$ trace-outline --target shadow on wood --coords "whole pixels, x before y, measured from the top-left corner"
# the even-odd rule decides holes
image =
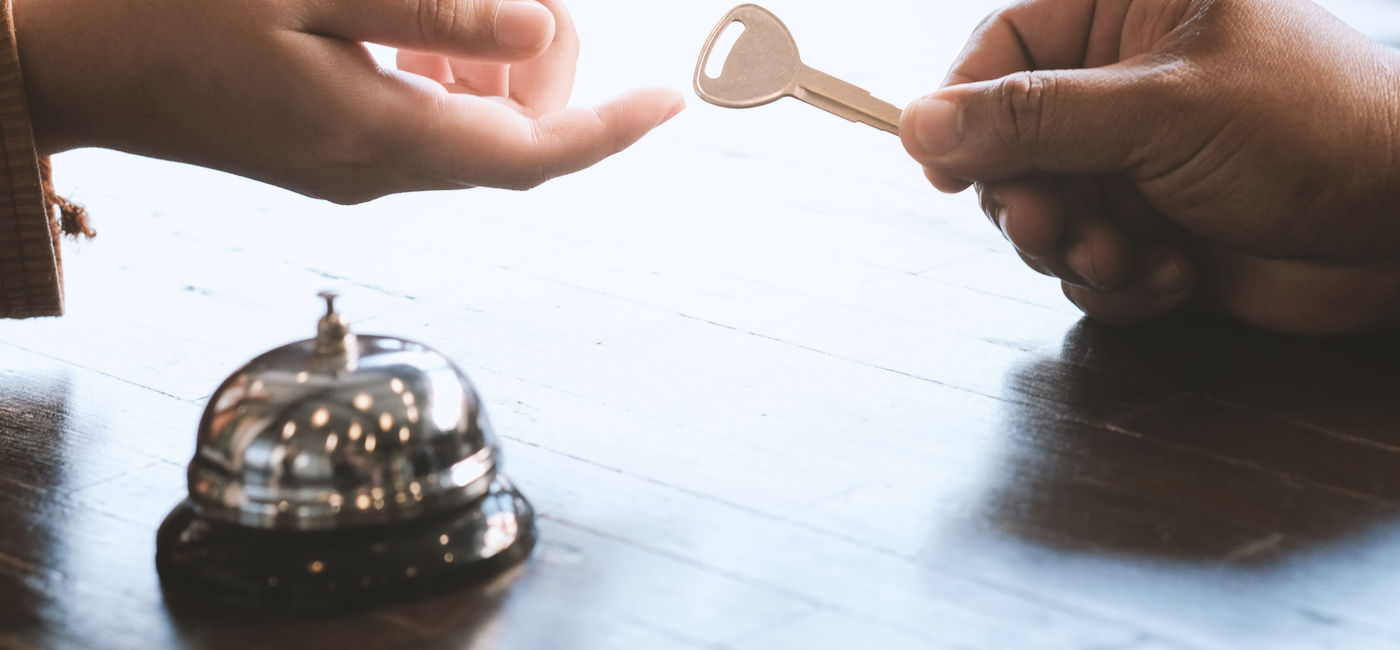
[[[269,638],[276,638],[280,647],[328,647],[339,645],[354,647],[380,647],[384,645],[430,647],[451,642],[456,647],[472,647],[478,642],[489,641],[489,629],[509,594],[510,587],[524,571],[524,566],[512,569],[485,583],[467,586],[443,595],[391,607],[318,615],[291,615],[265,611],[231,610],[183,599],[178,592],[163,590],[167,614],[178,636],[187,645],[214,648],[245,648],[265,645]],[[366,629],[373,629],[378,638],[370,639],[365,635]],[[377,623],[365,625],[367,619]]]
[[[1007,385],[1019,394],[1034,396],[1008,406],[1004,420],[1016,439],[1034,441],[1012,447],[1006,455],[1003,484],[990,492],[992,523],[1016,536],[1060,549],[1101,554],[1132,554],[1200,564],[1262,566],[1396,523],[1400,498],[1400,432],[1393,427],[1400,414],[1393,374],[1400,358],[1378,338],[1338,340],[1301,339],[1269,334],[1202,316],[1183,316],[1147,327],[1117,330],[1084,320],[1068,333],[1056,354],[1041,357],[1012,372]]]

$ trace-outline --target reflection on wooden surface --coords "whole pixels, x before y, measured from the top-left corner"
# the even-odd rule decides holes
[[[663,648],[1184,648],[1399,647],[1400,506],[1400,353],[1383,339],[1316,341],[1273,336],[1200,316],[1125,331],[1081,321],[1053,284],[1024,269],[967,197],[937,196],[890,136],[790,102],[739,113],[693,103],[686,113],[624,156],[525,194],[479,191],[398,197],[344,209],[226,176],[96,151],[59,156],[60,181],[99,217],[100,239],[67,249],[70,314],[59,320],[0,323],[0,648],[282,647]],[[312,333],[324,287],[337,288],[355,329],[420,339],[466,367],[503,438],[506,471],[540,510],[541,541],[529,564],[498,581],[438,598],[336,618],[216,613],[162,595],[153,565],[155,527],[180,497],[202,400],[249,356]],[[930,88],[990,3],[874,2],[866,14],[792,0],[769,3],[802,41],[804,60],[900,103]],[[633,0],[573,4],[587,43],[579,94],[587,101],[648,80],[684,87],[700,40],[729,4],[710,0],[654,8]],[[630,28],[639,12],[656,24],[649,32]],[[868,36],[866,52],[850,48],[851,34]]]
[[[1068,332],[1059,358],[1035,360],[1012,375],[1015,389],[1040,398],[1029,407],[1009,410],[1007,428],[1053,439],[1049,453],[1016,448],[1017,479],[995,493],[995,522],[1013,533],[1051,545],[1165,559],[1183,563],[1270,570],[1326,544],[1360,538],[1392,528],[1400,483],[1389,470],[1398,461],[1395,425],[1400,419],[1393,369],[1400,358],[1381,337],[1343,341],[1302,340],[1266,334],[1198,317],[1180,317],[1145,328],[1125,332],[1085,322]],[[1061,405],[1051,419],[1042,399]]]

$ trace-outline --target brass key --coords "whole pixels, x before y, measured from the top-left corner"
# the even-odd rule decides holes
[[[851,121],[860,122],[897,135],[901,109],[873,97],[868,91],[806,66],[800,59],[796,43],[785,25],[772,13],[757,5],[745,4],[733,8],[710,33],[697,65],[694,82],[696,93],[707,102],[728,108],[748,108],[767,104],[785,96],[793,97]],[[718,78],[709,77],[705,72],[713,49],[722,34],[736,21],[744,27],[728,55]]]

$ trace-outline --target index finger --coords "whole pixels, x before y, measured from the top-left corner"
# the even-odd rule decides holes
[[[1049,69],[1065,69],[1102,65],[1116,61],[1118,38],[1111,30],[1120,30],[1133,0],[1026,0],[991,15],[979,25],[947,75],[944,86],[996,79],[1016,72]]]

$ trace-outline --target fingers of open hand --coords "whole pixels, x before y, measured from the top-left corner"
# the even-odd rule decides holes
[[[509,91],[510,64],[476,61],[465,59],[452,59],[439,55],[400,49],[397,55],[397,67],[402,71],[412,73],[434,81],[448,92],[490,97],[506,97]]]
[[[573,22],[562,0],[539,0],[554,16],[555,28],[552,41],[544,52],[535,58],[511,65],[509,96],[521,105],[541,114],[564,108],[567,104],[573,88],[580,45],[579,38]]]
[[[1128,279],[1133,257],[1133,246],[1122,229],[1101,215],[1089,209],[1063,190],[1052,179],[1031,179],[980,185],[979,189],[983,209],[1030,267],[1044,274],[1055,276],[1072,285],[1113,290]]]
[[[357,41],[365,41],[447,55],[510,61],[528,60],[544,52],[555,39],[556,21],[551,9],[534,0],[361,0],[354,2],[331,2],[327,0],[314,5],[304,20],[303,29],[311,33]]]
[[[398,50],[396,58],[397,66],[400,70],[413,73],[430,79],[444,85],[453,84],[454,76],[447,58],[438,55],[407,50]]]
[[[1191,261],[1180,249],[1169,247],[1154,247],[1141,250],[1134,262],[1128,282],[1112,290],[1099,290],[1064,282],[1063,287],[1066,297],[1086,314],[1098,320],[1112,324],[1127,325],[1157,317],[1180,307],[1190,299],[1198,282],[1198,273]]]
[[[405,106],[401,121],[415,126],[398,146],[400,155],[412,155],[425,175],[443,180],[443,186],[479,185],[526,190],[552,178],[584,169],[622,150],[680,111],[684,104],[679,94],[672,90],[650,89],[634,91],[593,108],[568,108],[550,112],[536,118],[527,117],[502,104],[475,97],[445,96],[435,111],[425,112],[422,107]]]
[[[457,58],[447,61],[453,74],[454,83],[448,87],[449,91],[481,96],[508,97],[511,91],[512,67],[516,65]]]
[[[571,18],[560,0],[540,0],[541,5],[552,13],[556,27],[551,42],[543,52],[528,60],[506,63],[481,58],[447,57],[437,54],[401,50],[398,59],[400,69],[422,75],[438,81],[450,92],[509,98],[531,115],[541,115],[567,106],[574,82],[579,45],[577,34]]]

